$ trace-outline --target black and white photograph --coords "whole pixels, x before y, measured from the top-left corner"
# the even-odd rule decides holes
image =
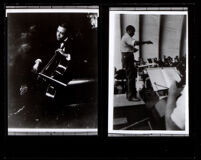
[[[7,109],[8,117],[8,135],[14,135],[39,134],[48,135],[52,133],[62,135],[68,134],[77,135],[97,135],[98,113],[98,46],[97,48],[98,40],[97,32],[98,26],[98,15],[99,17],[98,7],[94,6],[88,7],[56,7],[48,6],[39,8],[34,6],[27,8],[16,8],[9,5],[6,10],[7,26],[7,53],[8,105]]]
[[[185,136],[189,136],[189,107],[188,92],[189,88],[188,81],[188,51],[188,8],[170,8],[165,10],[158,8],[154,10],[147,8],[110,8],[109,15],[109,62],[108,115],[108,132],[109,136]]]

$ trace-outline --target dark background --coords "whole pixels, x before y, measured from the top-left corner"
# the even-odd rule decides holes
[[[97,28],[93,28],[91,24],[89,15],[93,13],[65,13],[67,14],[59,13],[24,13],[26,14],[20,13],[12,14],[8,14],[7,24],[8,42],[8,65],[12,64],[16,56],[21,44],[28,43],[35,48],[39,48],[36,50],[34,50],[34,58],[42,58],[44,64],[46,64],[53,55],[58,46],[56,46],[56,31],[59,24],[64,23],[68,24],[68,32],[73,42],[73,52],[72,57],[75,62],[77,77],[87,77],[92,74],[94,78],[97,74],[97,39]],[[26,36],[22,37],[22,34],[29,34],[30,32],[29,30],[31,26],[35,26],[34,32],[32,37]],[[87,60],[86,64],[82,61]],[[84,74],[81,76],[80,73]]]
[[[7,18],[7,27],[8,71],[8,123],[8,128],[44,128],[70,128],[97,128],[97,102],[98,64],[97,29],[92,26],[90,16],[91,15],[97,16],[97,14],[91,13],[12,13],[8,13]],[[57,89],[56,97],[52,100],[44,96],[47,88],[46,84],[36,80],[37,75],[33,75],[30,71],[36,59],[42,59],[42,63],[39,71],[47,64],[59,46],[59,44],[56,40],[56,33],[58,25],[64,23],[68,24],[67,32],[72,45],[71,47],[72,51],[71,56],[72,60],[68,70],[71,70],[73,79],[94,79],[94,83],[85,84],[74,86],[69,86],[63,89]],[[19,88],[23,83],[28,84],[28,94],[19,97]],[[24,106],[24,108],[19,115],[15,112]],[[76,104],[74,109],[68,105],[70,104]],[[70,77],[70,74],[66,73],[66,78]]]
[[[155,1],[151,3],[146,1],[138,1],[136,0],[134,4],[133,1],[126,1],[94,2],[86,1],[85,3],[81,1],[70,1],[66,2],[62,1],[57,5],[78,5],[82,4],[89,5],[99,5],[100,16],[99,21],[99,58],[99,88],[99,132],[99,136],[17,136],[7,136],[7,125],[6,102],[6,69],[6,56],[5,47],[1,49],[1,72],[1,77],[4,77],[0,87],[5,89],[1,91],[4,96],[1,97],[1,106],[2,139],[1,143],[2,147],[1,157],[5,159],[13,158],[14,159],[37,159],[41,158],[52,159],[129,159],[200,159],[201,141],[200,135],[201,131],[200,126],[200,103],[199,98],[200,86],[199,65],[201,60],[200,51],[200,40],[201,36],[200,23],[200,7],[199,3],[192,1],[175,1],[163,3],[160,1]],[[115,7],[129,6],[154,7],[152,6],[161,7],[189,7],[189,64],[190,100],[190,137],[111,137],[107,137],[107,113],[108,61],[108,7]],[[3,44],[5,37],[3,32],[1,32],[1,44]],[[18,3],[14,2],[12,3],[18,5],[20,4],[27,5],[27,2]],[[55,2],[50,2],[44,5],[55,5]],[[2,25],[1,30],[6,30]],[[4,15],[4,9],[2,9],[2,15]],[[38,1],[38,5],[43,2]],[[36,1],[31,3],[37,4]]]

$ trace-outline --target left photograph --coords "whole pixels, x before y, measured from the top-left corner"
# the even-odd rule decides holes
[[[42,134],[45,135],[53,134],[88,135],[97,135],[98,115],[98,50],[97,43],[98,37],[97,33],[98,23],[98,8],[94,7],[90,9],[88,7],[76,9],[69,8],[55,9],[57,8],[43,9],[16,9],[8,6],[6,10],[7,28],[7,87],[8,101],[7,105],[8,121],[8,135]]]

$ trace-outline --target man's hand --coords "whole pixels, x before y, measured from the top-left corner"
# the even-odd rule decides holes
[[[70,54],[66,54],[65,56],[67,61],[70,61],[71,59],[71,55]]]
[[[70,54],[64,53],[62,49],[57,49],[56,51],[60,53],[61,55],[65,56],[67,61],[70,61],[71,59],[71,55]]]
[[[147,41],[146,44],[153,44],[153,42],[151,41]]]
[[[181,92],[183,88],[178,88],[176,85],[176,81],[174,81],[170,87],[168,92],[168,96],[175,97],[175,98],[178,97]]]
[[[42,60],[41,59],[37,59],[35,62],[35,63],[32,69],[32,72],[37,73],[39,66],[40,63],[42,63]]]
[[[26,85],[21,85],[20,90],[20,95],[25,95],[28,91],[28,86]]]

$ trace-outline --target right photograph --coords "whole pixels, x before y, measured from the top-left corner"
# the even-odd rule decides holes
[[[108,117],[108,136],[189,136],[189,106],[188,63],[188,8],[158,8],[153,10],[153,8],[128,8],[110,8],[109,17],[109,60]]]

